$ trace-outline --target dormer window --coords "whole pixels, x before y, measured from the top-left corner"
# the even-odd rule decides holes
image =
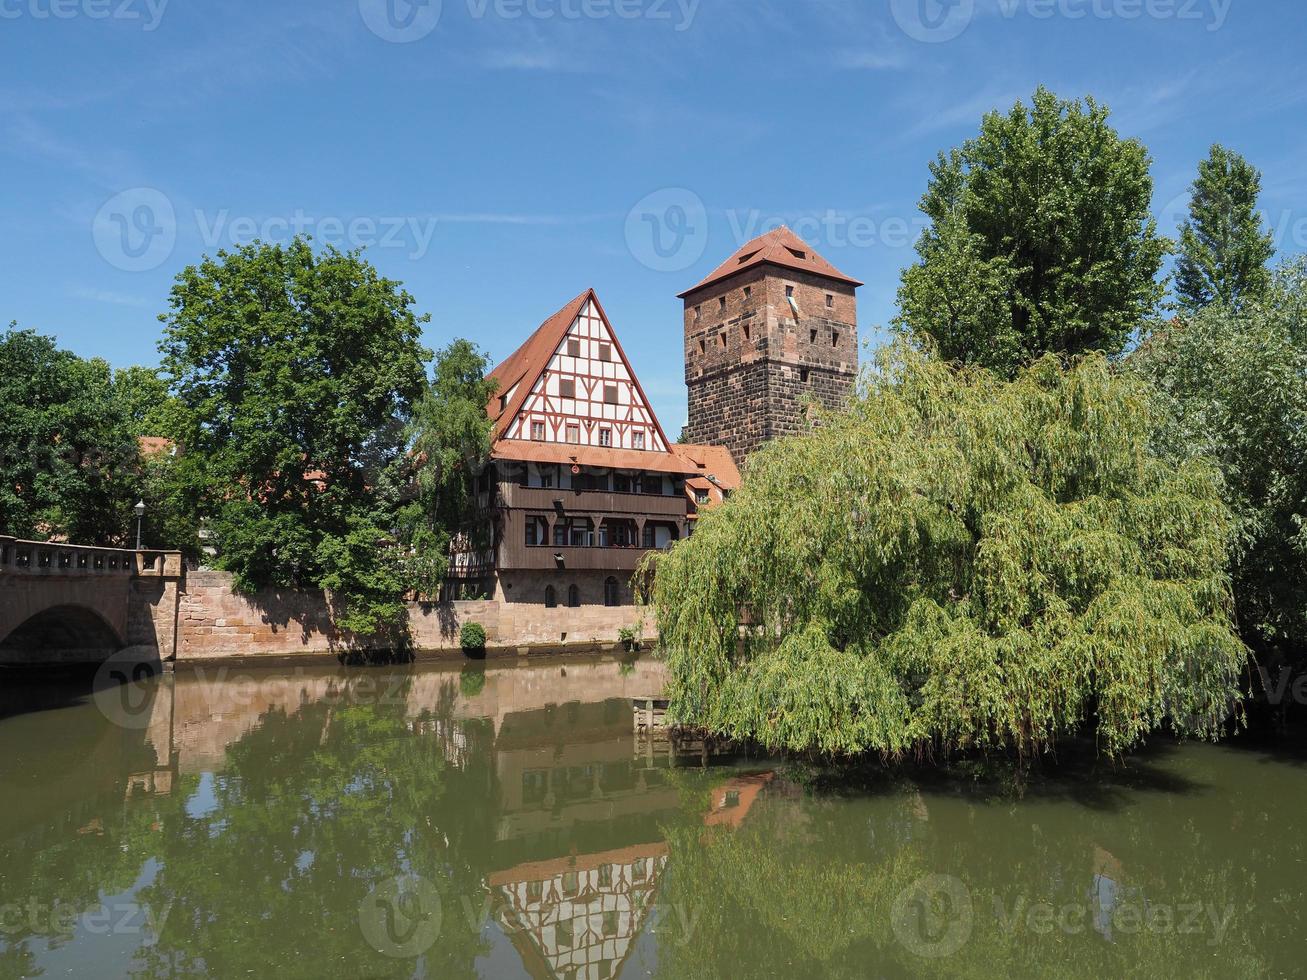
[[[787,246],[786,247],[787,251],[791,253],[796,258],[802,260],[806,260],[807,256],[807,252]]]
[[[740,265],[746,263],[758,255],[758,250],[747,253],[741,256],[738,261]]]

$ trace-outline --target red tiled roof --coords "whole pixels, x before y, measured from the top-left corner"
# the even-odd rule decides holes
[[[498,382],[498,389],[488,402],[487,413],[494,424],[493,435],[497,440],[520,409],[539,375],[543,371],[587,300],[594,295],[593,289],[587,289],[542,323],[521,346],[491,372],[490,377]],[[504,397],[516,386],[511,398]]]
[[[786,226],[782,226],[754,239],[743,246],[702,281],[678,296],[683,299],[701,289],[745,270],[765,264],[770,264],[839,280],[855,287],[862,286],[862,282],[847,276],[822,257]]]
[[[708,476],[713,477],[718,488],[729,490],[737,489],[741,481],[740,473],[727,447],[684,444],[675,444],[670,447],[672,452],[686,462],[691,469],[686,471],[707,481]]]

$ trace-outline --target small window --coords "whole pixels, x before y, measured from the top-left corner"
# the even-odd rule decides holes
[[[579,444],[580,440],[580,436],[579,425],[575,424],[568,424],[566,428],[566,441],[570,444]]]
[[[751,326],[747,323],[742,326],[743,337],[745,341],[748,342],[751,340]]]
[[[727,345],[727,339],[726,332],[724,331],[718,334],[719,346],[723,349],[725,349]]]
[[[555,470],[553,466],[542,467],[540,471],[541,488],[553,488],[555,481]]]
[[[599,435],[600,446],[605,447],[612,447],[612,432],[611,428],[601,428]]]
[[[719,298],[719,311],[725,312],[727,306],[727,300],[725,296]]]
[[[568,355],[574,357],[579,357],[581,352],[581,343],[579,339],[568,339],[567,346]]]
[[[646,549],[654,549],[656,541],[656,531],[653,525],[647,523],[642,532],[642,546]]]
[[[702,313],[701,306],[696,305],[694,309],[694,322],[698,324],[701,320]]]
[[[815,329],[810,329],[810,343],[817,343],[817,337],[818,331]]]
[[[834,307],[834,298],[833,294],[826,294],[825,301],[826,299],[826,307],[829,309]]]
[[[534,441],[545,441],[545,423],[542,421],[532,421],[531,426],[531,439]]]
[[[710,495],[709,491],[700,489],[701,490],[696,490],[695,498],[698,505],[707,505],[710,501]]]
[[[806,252],[801,250],[786,246],[787,250],[797,259],[804,260],[807,258]]]
[[[615,405],[618,403],[618,385],[606,384],[604,387],[604,403]]]
[[[615,909],[604,911],[603,915],[602,924],[603,935],[606,937],[613,937],[618,934],[619,924],[619,912]]]
[[[610,576],[605,580],[604,589],[604,597],[605,605],[609,607],[615,607],[619,605],[619,587],[618,580],[614,577]]]
[[[568,607],[573,608],[579,608],[581,604],[579,587],[573,583],[568,590]]]
[[[832,331],[832,347],[838,347],[840,339],[840,335],[838,331]]]
[[[557,608],[557,597],[554,585],[547,585],[544,592],[545,600],[545,608]]]
[[[645,433],[642,431],[633,432],[633,448],[639,450],[645,449]]]
[[[795,287],[792,285],[786,285],[785,289],[787,298],[794,298]]]
[[[539,543],[537,539],[538,531],[538,523],[536,519],[531,518],[526,522],[525,533],[525,544],[529,547],[535,547]]]
[[[809,370],[805,368],[800,370],[800,382],[804,384],[808,383],[809,377]]]
[[[706,346],[705,339],[701,337],[698,342],[699,346],[700,353],[702,354],[706,352]]]
[[[600,360],[605,361],[611,361],[612,357],[612,349],[610,344],[606,343],[601,343],[599,348],[600,354]]]
[[[566,398],[574,398],[576,394],[576,383],[574,379],[560,379],[559,386],[560,396]]]
[[[743,295],[746,300],[750,298],[752,293],[752,286],[745,286],[743,289]]]
[[[613,867],[611,863],[600,864],[598,871],[598,878],[599,886],[606,888],[611,887],[613,883]]]
[[[568,950],[572,948],[574,941],[573,924],[571,920],[558,921],[555,925],[555,936],[556,944],[559,949]]]

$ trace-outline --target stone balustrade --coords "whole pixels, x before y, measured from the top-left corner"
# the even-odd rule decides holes
[[[110,576],[178,578],[184,573],[181,552],[153,550],[132,550],[23,540],[0,534],[0,574],[48,576]]]

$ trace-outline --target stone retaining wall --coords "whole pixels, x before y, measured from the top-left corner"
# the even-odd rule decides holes
[[[234,657],[271,657],[332,653],[361,645],[332,631],[325,599],[320,593],[267,590],[249,598],[233,593],[229,572],[189,571],[179,599],[177,618],[177,661]],[[410,627],[415,647],[420,651],[459,650],[459,630],[465,622],[478,622],[486,629],[489,648],[615,644],[622,627],[632,627],[647,636],[652,634],[652,612],[636,606],[605,607],[601,605],[548,609],[541,605],[492,601],[410,604]]]

